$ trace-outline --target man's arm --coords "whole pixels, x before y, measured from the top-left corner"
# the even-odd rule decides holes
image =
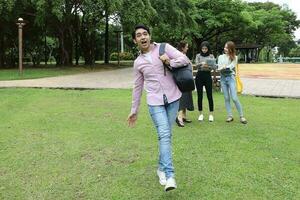
[[[169,44],[166,44],[165,53],[169,58],[170,61],[169,62],[171,67],[175,67],[174,68],[183,66],[184,65],[188,65],[190,62],[189,58],[178,50]]]
[[[132,94],[132,104],[131,111],[129,115],[127,120],[129,126],[134,126],[135,122],[137,119],[137,115],[140,104],[142,93],[144,82],[144,78],[142,73],[138,70],[136,66],[134,66],[134,84]]]

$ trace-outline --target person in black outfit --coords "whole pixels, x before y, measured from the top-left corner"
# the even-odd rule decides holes
[[[187,110],[192,111],[194,110],[192,92],[184,92],[183,94],[182,92],[182,96],[180,99],[179,109],[177,119],[176,117],[176,122],[179,127],[183,127],[185,126],[184,123],[191,123],[192,121],[188,119],[187,118],[186,114]],[[188,50],[188,43],[185,41],[180,41],[177,48],[180,51],[184,54],[186,54]]]
[[[209,110],[210,112],[209,117],[209,121],[212,122],[214,121],[213,113],[214,109],[214,106],[212,92],[212,84],[211,71],[217,67],[215,63],[215,59],[211,52],[209,44],[207,41],[205,41],[201,43],[200,49],[200,53],[196,55],[195,63],[198,70],[197,72],[195,81],[197,90],[198,100],[198,109],[200,113],[198,118],[199,122],[204,120],[204,116],[202,112],[203,108],[202,104],[203,98],[203,87],[204,85],[209,105]]]

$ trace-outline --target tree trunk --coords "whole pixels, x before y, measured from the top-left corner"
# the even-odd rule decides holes
[[[259,48],[257,51],[257,62],[259,62],[259,59],[262,48]]]
[[[105,10],[105,59],[104,63],[107,64],[109,64],[109,50],[108,46],[109,38],[109,22],[108,24],[109,18],[108,10],[108,6],[106,3]]]
[[[66,45],[67,43],[66,48],[68,56],[68,65],[73,65],[73,57],[74,47],[73,43],[74,45],[73,40],[73,30],[71,26],[69,27],[68,27],[66,35],[68,36],[64,38],[66,39],[66,43],[65,41]]]
[[[84,30],[86,30],[85,27],[82,27],[81,36],[81,47],[83,55],[85,61],[85,65],[93,65],[95,60],[95,32],[91,32],[91,34],[87,33],[89,32]],[[83,22],[83,26],[85,26],[84,24]]]
[[[2,34],[0,34],[0,68],[4,68],[4,59],[5,61],[4,52],[5,52],[4,45],[4,35]]]
[[[94,65],[95,63],[95,51],[96,47],[95,43],[96,39],[96,33],[94,30],[91,34],[90,39],[90,43],[91,55],[90,53],[91,60],[90,65]]]
[[[71,36],[70,32],[69,34],[70,29],[64,30],[64,28],[61,28],[59,31],[59,45],[57,65],[61,65],[66,66],[72,65],[72,58],[73,48],[73,44]]]
[[[46,66],[47,64],[47,62],[49,58],[47,58],[47,43],[46,36],[47,38],[46,34],[46,30],[45,32],[44,35],[45,33],[44,38],[44,61]]]
[[[88,65],[94,65],[95,63],[95,32],[93,32],[89,35],[88,35],[85,42],[86,42],[85,57],[85,64]]]
[[[80,38],[79,33],[79,17],[76,11],[75,26],[75,55],[76,65],[79,65],[79,56],[80,58],[79,51],[79,36]]]
[[[59,40],[59,44],[57,59],[57,65],[64,65],[65,61],[65,56],[64,51],[65,53],[64,46],[64,41],[63,37],[64,37],[63,33],[60,29],[59,33],[60,31],[59,37],[58,35]]]
[[[267,52],[267,62],[270,62],[270,53],[271,49],[268,49]]]

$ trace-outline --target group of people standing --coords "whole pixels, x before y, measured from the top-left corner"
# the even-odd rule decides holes
[[[157,132],[159,149],[157,174],[160,184],[164,186],[164,191],[169,191],[177,188],[173,163],[171,142],[172,134],[172,126],[175,121],[186,123],[191,122],[186,116],[186,110],[193,110],[192,96],[191,92],[185,93],[181,93],[174,81],[170,71],[164,71],[164,65],[168,65],[171,68],[175,68],[190,64],[191,62],[186,55],[188,48],[188,44],[184,42],[179,44],[179,50],[168,44],[165,47],[165,54],[159,56],[159,51],[160,43],[151,42],[150,28],[142,24],[138,24],[134,29],[132,33],[133,42],[137,45],[140,51],[139,56],[135,59],[133,68],[134,74],[134,84],[132,94],[132,107],[127,119],[129,127],[134,127],[137,120],[140,103],[143,89],[147,92],[147,102],[149,113]],[[234,69],[237,63],[237,59],[233,42],[226,42],[224,49],[224,54],[219,56],[217,65],[221,75],[221,84],[225,99],[225,103],[228,116],[226,120],[228,122],[233,121],[230,103],[230,96],[234,102],[240,115],[240,122],[247,123],[246,119],[244,118],[241,105],[237,97],[235,82],[235,74]],[[210,51],[209,44],[205,41],[201,46],[201,53],[196,56],[196,66],[199,68],[196,76],[196,84],[198,96],[198,108],[200,112],[199,121],[203,120],[202,108],[203,86],[205,87],[209,103],[210,112],[209,121],[213,121],[213,112],[212,81],[210,71],[216,67],[213,61],[214,58]]]
[[[234,103],[239,113],[240,117],[240,122],[246,125],[247,121],[243,114],[242,107],[237,96],[236,84],[235,79],[235,68],[237,64],[237,58],[235,50],[235,46],[233,42],[229,41],[225,44],[224,49],[224,53],[218,57],[218,63],[216,64],[214,55],[211,53],[211,49],[209,44],[206,40],[200,44],[200,52],[196,56],[195,62],[197,70],[195,79],[195,83],[197,90],[198,104],[198,108],[199,114],[198,121],[202,122],[204,120],[203,107],[203,87],[205,88],[206,94],[208,100],[209,108],[209,113],[208,122],[214,122],[214,117],[213,113],[214,109],[213,92],[213,82],[211,74],[212,70],[216,70],[220,71],[221,79],[220,77],[221,87],[224,95],[226,111],[227,111],[227,117],[226,122],[232,122],[233,119],[230,101],[230,96]],[[187,119],[187,110],[192,111],[194,110],[193,98],[192,97],[192,92],[184,92],[180,99],[179,110],[176,122],[179,127],[184,127],[186,123],[190,123],[193,122],[189,119]],[[180,41],[177,48],[180,51],[184,54],[186,54],[188,50],[188,43],[184,41]]]

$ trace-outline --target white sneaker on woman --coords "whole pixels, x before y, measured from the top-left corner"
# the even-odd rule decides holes
[[[159,178],[159,183],[162,185],[166,185],[167,182],[165,172],[161,171],[158,169],[157,170],[157,174]]]
[[[198,118],[198,121],[203,121],[204,119],[204,118],[203,114],[200,114]]]
[[[213,115],[209,115],[209,122],[213,122],[214,120],[214,119]]]
[[[165,186],[165,190],[166,192],[177,188],[176,182],[174,178],[173,177],[169,177],[171,178],[168,178]]]

